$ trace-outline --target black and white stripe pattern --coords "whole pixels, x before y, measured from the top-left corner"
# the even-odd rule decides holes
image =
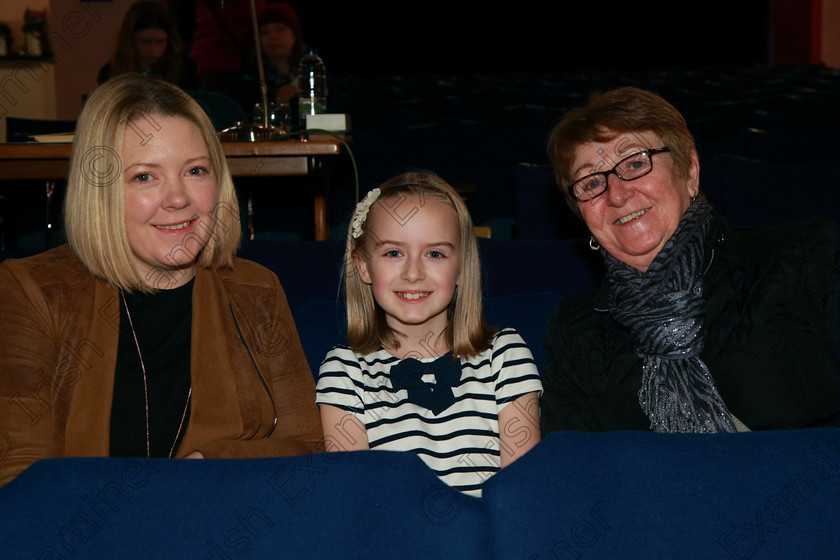
[[[394,391],[388,376],[391,366],[400,360],[382,349],[367,355],[359,355],[346,346],[338,346],[330,351],[321,365],[317,387],[317,402],[332,405],[346,410],[365,425],[370,448],[375,449],[416,452],[444,482],[468,494],[480,496],[481,484],[500,468],[500,454],[498,414],[503,407],[523,394],[543,390],[531,352],[521,337],[514,329],[504,329],[496,335],[491,348],[469,360],[461,360],[462,371],[460,383],[453,389],[455,403],[439,415],[408,401],[406,390]],[[434,374],[424,374],[423,382],[434,383]]]

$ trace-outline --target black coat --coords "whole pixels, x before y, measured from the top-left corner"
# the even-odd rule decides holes
[[[704,264],[706,342],[702,355],[730,412],[753,430],[840,425],[840,307],[838,281],[838,226],[830,219],[734,230],[717,214],[705,241]],[[612,319],[607,307],[609,293],[606,284],[597,295],[582,296],[562,302],[550,319],[546,332],[547,358],[543,379],[544,391],[541,402],[543,436],[555,430],[607,431],[612,430],[650,430],[650,424],[637,399],[642,377],[641,359],[634,354],[629,331]]]

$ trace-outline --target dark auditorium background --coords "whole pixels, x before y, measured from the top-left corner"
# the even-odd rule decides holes
[[[568,109],[583,103],[592,90],[631,84],[658,90],[685,112],[698,141],[705,169],[712,170],[712,156],[724,152],[745,155],[743,133],[756,128],[756,114],[784,95],[840,81],[840,0],[707,0],[700,2],[650,1],[621,3],[521,1],[495,4],[431,0],[424,2],[319,2],[291,0],[303,25],[306,42],[319,49],[333,78],[331,111],[350,114],[359,190],[365,190],[408,167],[433,168],[462,191],[477,223],[493,225],[495,234],[525,235],[524,226],[538,224],[535,211],[554,216],[558,204],[556,186],[546,174],[545,139],[554,122]],[[17,0],[0,3],[0,21],[10,25],[16,44],[20,45],[24,6],[47,11],[53,61],[0,58],[0,138],[6,138],[6,116],[75,120],[85,98],[96,86],[96,74],[109,57],[120,22],[133,0]],[[338,235],[356,197],[355,178],[346,158],[334,173],[330,219]],[[307,197],[292,201],[286,193],[278,205],[291,208],[284,214],[263,213],[263,230],[278,223],[307,239],[313,231]],[[549,230],[548,235],[577,235],[581,224],[564,216],[563,231]],[[785,68],[824,68],[834,74],[787,72]],[[823,128],[829,116],[825,110],[816,121]],[[37,225],[44,220],[39,209],[30,220]],[[552,198],[539,199],[536,183]],[[546,229],[533,230],[532,236],[547,236]],[[797,140],[796,147],[804,152],[809,144]],[[803,106],[813,113],[818,105],[806,102]],[[834,139],[816,146],[835,146]],[[712,187],[710,170],[704,184]],[[760,142],[776,139],[765,133]]]
[[[336,3],[325,12],[317,3],[298,2],[308,41],[323,48],[336,70],[354,73],[393,73],[410,71],[459,74],[479,72],[518,71],[539,73],[564,71],[573,68],[682,66],[766,63],[772,50],[774,10],[785,26],[801,26],[796,20],[810,15],[805,1],[741,0],[737,1],[671,2],[662,1],[617,3],[573,2],[526,1],[502,3],[495,7],[471,2],[375,3]],[[804,37],[801,28],[795,35]]]
[[[553,2],[526,0],[495,5],[471,2],[376,2],[290,2],[299,13],[309,43],[321,49],[333,72],[348,74],[401,74],[412,72],[463,74],[519,70],[538,74],[590,68],[695,66],[703,65],[784,64],[840,60],[840,39],[829,37],[822,29],[837,30],[840,26],[840,0],[708,0],[701,2],[669,2],[658,0],[631,3]],[[72,119],[79,113],[83,96],[95,88],[97,71],[108,58],[122,17],[133,0],[18,0],[0,3],[0,21],[8,23],[17,47],[22,43],[23,12],[26,7],[47,10],[53,49],[59,60],[45,81],[55,83],[54,113],[49,118]],[[9,101],[2,109],[24,110]],[[5,75],[10,67],[7,63],[0,70]]]

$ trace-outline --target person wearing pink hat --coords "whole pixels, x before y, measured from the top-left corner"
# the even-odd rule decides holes
[[[298,16],[290,4],[282,2],[268,4],[258,17],[258,29],[269,101],[279,104],[291,103],[297,96],[296,76],[297,68],[304,51],[303,32]],[[242,61],[242,92],[239,100],[247,110],[253,109],[254,103],[259,102],[259,75],[255,52]]]

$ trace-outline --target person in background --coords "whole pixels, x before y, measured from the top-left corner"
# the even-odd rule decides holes
[[[101,68],[97,78],[98,83],[102,84],[112,77],[125,73],[134,72],[149,76],[159,77],[183,88],[189,88],[195,85],[195,66],[193,61],[186,55],[181,38],[167,5],[158,0],[141,0],[131,5],[124,18],[116,40],[116,46],[112,59]]]
[[[190,55],[195,61],[200,88],[225,94],[236,100],[241,87],[240,74],[242,59],[255,48],[251,7],[251,0],[195,0],[195,24],[190,49]],[[267,0],[253,0],[258,15],[265,9]]]
[[[538,403],[541,382],[531,351],[513,328],[493,329],[484,322],[481,288],[481,270],[472,221],[464,203],[451,186],[429,171],[400,174],[369,192],[357,206],[348,230],[345,258],[348,345],[337,346],[328,353],[320,368],[317,391],[327,451],[377,449],[415,452],[444,482],[469,495],[480,496],[483,481],[527,452],[540,441]]]
[[[557,180],[571,209],[583,219],[591,234],[590,247],[602,254],[607,274],[600,293],[562,301],[548,324],[546,336],[547,355],[541,410],[543,436],[557,430],[641,430],[712,433],[840,425],[840,314],[838,310],[838,227],[831,219],[749,228],[734,228],[708,204],[700,188],[700,164],[694,141],[682,115],[667,101],[654,93],[628,86],[592,96],[588,104],[565,115],[552,132],[547,147]]]
[[[291,5],[285,2],[270,3],[260,14],[258,20],[259,38],[269,101],[278,105],[285,104],[295,105],[297,99],[297,70],[304,51],[303,31],[298,17]],[[244,108],[249,111],[253,109],[255,103],[261,102],[259,72],[256,55],[253,51],[242,63],[242,82],[239,99]]]
[[[0,485],[6,483],[38,459],[54,457],[103,456],[246,458],[305,454],[324,450],[313,377],[303,352],[285,295],[276,275],[258,264],[234,257],[242,236],[235,190],[219,140],[204,110],[190,97],[169,82],[136,74],[121,74],[93,91],[79,118],[72,151],[65,205],[66,244],[27,259],[7,259],[0,264],[0,395],[4,405],[0,429],[10,447],[0,466]]]

